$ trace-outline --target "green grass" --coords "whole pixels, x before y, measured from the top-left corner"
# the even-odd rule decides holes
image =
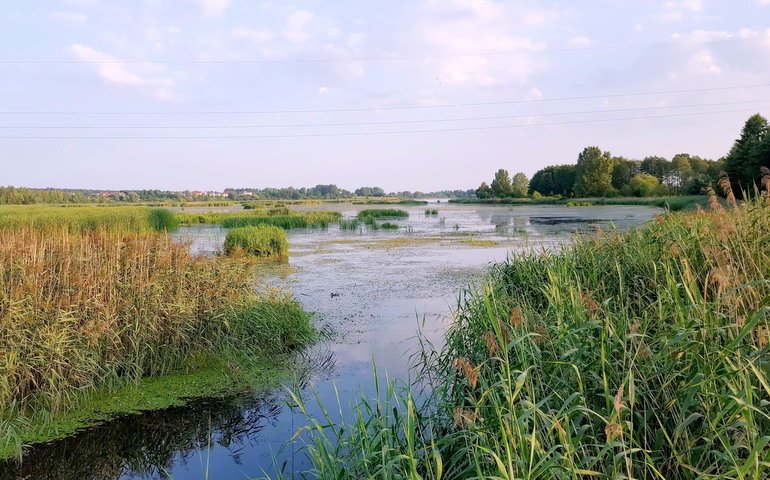
[[[316,479],[392,478],[451,479],[478,478],[540,478],[763,479],[770,473],[770,227],[770,206],[760,200],[726,211],[673,213],[627,234],[611,233],[592,239],[582,239],[556,254],[519,253],[492,270],[485,286],[464,292],[456,318],[439,353],[426,346],[417,369],[421,381],[395,385],[358,400],[348,421],[337,425],[322,417],[311,419],[308,452]],[[421,402],[417,402],[420,384],[431,388]]]
[[[388,229],[393,230],[401,228],[398,224],[390,222],[384,222],[380,224],[379,223],[378,228],[384,229]]]
[[[224,253],[228,255],[236,255],[240,253],[248,256],[261,257],[268,257],[282,259],[288,258],[289,245],[285,230],[281,228],[269,225],[258,225],[260,226],[234,228],[228,231],[224,244]]]
[[[347,230],[356,230],[360,227],[361,223],[359,220],[354,218],[355,219],[346,219],[340,220],[339,225],[340,229]]]
[[[220,223],[223,227],[228,228],[263,225],[271,225],[285,229],[304,228],[327,228],[330,224],[339,222],[341,218],[340,212],[320,211],[318,212],[297,212],[290,215],[258,215],[254,216],[244,215],[232,216],[222,219]]]
[[[439,214],[439,211],[436,209],[426,209],[425,211],[425,215],[434,216]]]
[[[31,205],[29,206],[0,206],[0,228],[23,228],[30,227],[43,230],[66,230],[72,232],[98,231],[119,232],[135,232],[172,231],[179,225],[174,215],[167,209],[139,206],[55,206]]]
[[[407,211],[398,209],[366,209],[360,211],[357,216],[357,219],[368,226],[372,229],[377,229],[381,226],[377,224],[376,220],[384,219],[407,218],[409,215]]]

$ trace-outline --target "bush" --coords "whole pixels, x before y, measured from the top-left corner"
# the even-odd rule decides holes
[[[639,197],[653,196],[658,189],[659,183],[656,177],[652,175],[642,173],[634,176],[629,182],[626,188],[628,194]]]
[[[239,251],[251,256],[262,257],[273,257],[284,259],[288,257],[288,252],[289,246],[286,234],[282,228],[266,225],[261,225],[257,226],[233,228],[227,234],[224,245],[224,251],[227,255],[231,255]]]

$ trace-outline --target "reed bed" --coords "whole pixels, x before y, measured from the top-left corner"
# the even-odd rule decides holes
[[[308,449],[315,478],[394,478],[431,479],[494,478],[552,478],[765,479],[770,473],[770,254],[770,206],[764,198],[725,208],[713,198],[713,210],[669,214],[627,234],[611,233],[577,241],[560,252],[517,254],[493,269],[485,286],[464,292],[455,321],[440,352],[425,348],[416,367],[426,392],[413,385],[389,385],[381,392],[360,401],[348,423],[336,425],[323,418],[312,419]]]
[[[243,254],[250,256],[268,258],[284,259],[288,258],[289,246],[287,236],[284,229],[269,225],[261,225],[253,227],[240,227],[231,229],[227,234],[224,244],[224,253],[231,256],[237,256]]]
[[[270,225],[286,229],[303,228],[327,228],[330,224],[339,222],[343,216],[338,212],[332,211],[300,212],[291,211],[286,207],[276,207],[268,210],[262,209],[253,209],[237,212],[202,212],[198,213],[188,212],[175,212],[176,218],[182,225],[209,224],[217,224],[227,228],[231,228],[264,225]]]
[[[0,228],[24,228],[31,227],[36,229],[55,230],[65,229],[72,232],[102,231],[117,232],[137,232],[172,231],[179,225],[175,215],[166,209],[137,206],[33,206],[0,206]]]
[[[176,243],[168,235],[100,231],[82,234],[63,229],[56,232],[27,227],[0,230],[0,406],[0,439],[13,442],[14,434],[30,418],[66,410],[84,395],[110,385],[136,381],[143,377],[158,376],[184,369],[189,358],[218,354],[229,349],[271,352],[286,351],[313,338],[308,316],[291,298],[256,296],[252,262],[221,257],[199,257],[191,255],[187,245]]]

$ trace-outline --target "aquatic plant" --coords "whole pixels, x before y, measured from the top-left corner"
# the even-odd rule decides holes
[[[225,254],[232,255],[244,254],[249,256],[262,257],[272,257],[280,259],[284,259],[288,257],[289,245],[285,230],[281,228],[269,225],[258,225],[260,226],[242,227],[234,228],[228,231],[223,248]]]
[[[396,209],[366,209],[360,211],[357,216],[358,220],[364,223],[371,228],[375,229],[378,228],[375,220],[391,218],[407,218],[409,215],[407,211]]]
[[[340,229],[347,230],[355,230],[359,228],[361,223],[358,219],[354,218],[355,219],[348,219],[340,220],[339,225]]]
[[[188,368],[190,359],[217,355],[225,350],[262,349],[266,351],[287,351],[313,337],[307,314],[291,298],[257,296],[253,284],[254,263],[223,257],[202,257],[190,255],[188,246],[174,241],[167,235],[99,231],[85,234],[29,228],[0,229],[0,380],[0,452],[12,447],[18,454],[29,420],[51,417],[52,413],[70,410],[85,394]]]
[[[222,227],[229,228],[263,225],[271,225],[285,229],[302,228],[326,228],[332,223],[339,222],[341,216],[340,212],[322,211],[316,212],[295,212],[289,215],[257,215],[253,216],[249,215],[245,215],[231,216],[223,218],[220,223]]]
[[[425,211],[425,215],[429,215],[430,216],[434,215],[438,215],[439,211],[436,209],[426,209]]]
[[[98,231],[131,232],[172,231],[177,227],[178,223],[172,213],[168,210],[160,208],[152,208],[144,206],[56,206],[31,205],[27,206],[0,206],[0,228],[24,228],[28,227],[56,231],[63,229],[73,232]]]
[[[321,418],[311,420],[308,452],[315,478],[564,478],[766,478],[770,468],[770,376],[770,309],[770,251],[765,247],[770,230],[770,207],[760,198],[732,208],[669,214],[626,234],[614,232],[581,239],[557,253],[515,253],[508,262],[494,267],[484,287],[465,291],[458,312],[440,353],[427,348],[418,367],[423,381],[406,384],[389,383],[386,390],[356,402],[351,422],[335,424]],[[418,404],[420,384],[429,388]]]
[[[390,222],[384,222],[380,224],[379,223],[378,227],[384,229],[399,229],[400,227],[398,224]]]

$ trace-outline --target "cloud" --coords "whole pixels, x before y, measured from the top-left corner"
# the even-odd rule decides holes
[[[573,47],[586,47],[591,45],[594,43],[591,39],[584,35],[580,35],[573,38],[569,40],[568,44]]]
[[[526,53],[488,56],[477,54],[484,53],[542,50],[546,45],[527,36],[512,34],[535,25],[541,26],[552,17],[550,11],[535,9],[522,9],[497,2],[476,0],[433,0],[424,3],[415,21],[414,34],[415,42],[424,45],[422,53],[439,57],[433,61],[441,83],[450,86],[468,86],[485,87],[513,81],[524,82],[532,74],[541,68],[541,61]]]
[[[310,35],[308,31],[308,26],[315,18],[315,14],[308,10],[299,10],[289,14],[283,34],[286,39],[295,44],[304,44],[308,39]]]
[[[94,64],[98,75],[105,83],[129,88],[135,91],[163,101],[174,101],[180,99],[173,91],[176,82],[171,77],[153,77],[151,72],[157,68],[150,65],[131,65],[132,70],[141,70],[143,75],[130,70],[128,64],[121,64],[117,58],[81,44],[74,44],[69,48],[78,60]]]
[[[703,5],[701,0],[682,0],[678,1],[669,1],[664,4],[664,11],[659,17],[661,20],[669,22],[682,20],[687,15],[691,15],[699,13],[703,11]]]
[[[324,95],[329,93],[329,88],[326,86],[321,86],[318,88],[318,92],[320,95]]]
[[[671,38],[675,40],[681,40],[685,42],[706,42],[729,39],[733,37],[733,34],[727,31],[701,30],[693,30],[695,31],[685,34],[675,33],[671,35]]]
[[[251,41],[257,43],[264,43],[269,41],[273,39],[274,35],[272,31],[268,30],[256,30],[243,27],[239,27],[232,30],[231,32],[234,37]]]
[[[698,73],[713,75],[718,75],[722,72],[722,68],[717,63],[711,51],[707,49],[705,49],[698,52],[690,58],[690,66]]]
[[[215,17],[221,15],[229,6],[230,0],[198,0],[199,2],[202,14],[207,17]]]

